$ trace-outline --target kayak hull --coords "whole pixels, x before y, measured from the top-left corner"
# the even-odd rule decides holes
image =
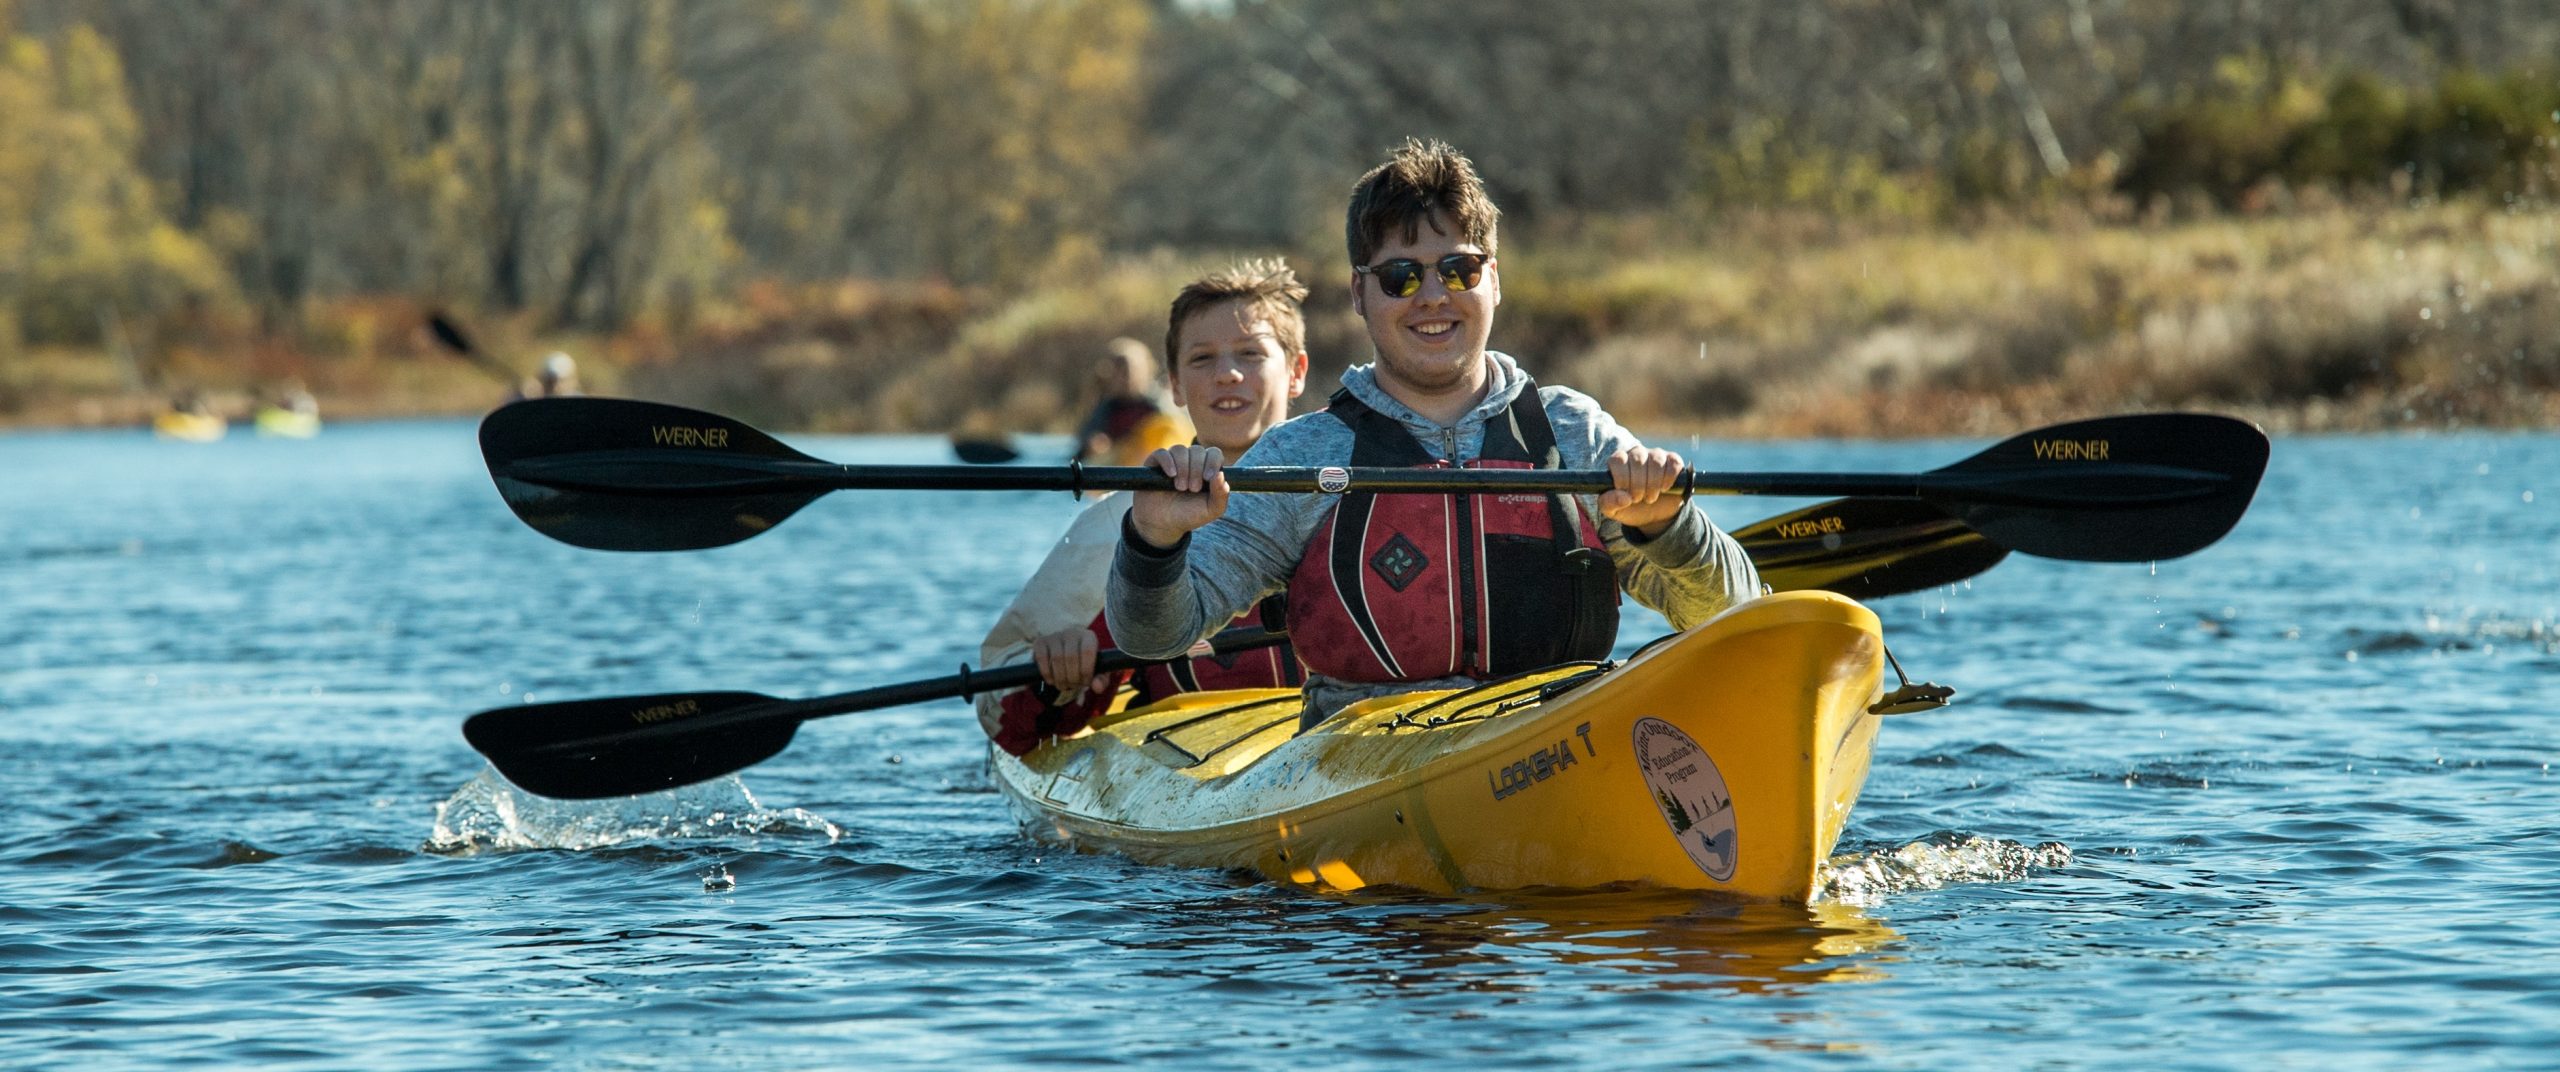
[[[191,442],[213,442],[225,438],[229,423],[222,417],[206,414],[166,411],[154,416],[154,431],[160,438]]]
[[[316,413],[268,407],[257,411],[254,420],[254,428],[259,437],[305,439],[314,438],[321,431],[321,419]]]
[[[1279,881],[1334,890],[1387,885],[1432,892],[1631,884],[1714,891],[1749,900],[1809,902],[1866,777],[1879,717],[1866,711],[1881,681],[1883,649],[1876,616],[1853,600],[1805,591],[1755,599],[1608,669],[1564,668],[1470,689],[1369,700],[1298,736],[1295,691],[1195,694],[1099,720],[1090,733],[1045,743],[1026,757],[994,756],[995,779],[1036,837],[1158,864],[1247,869]]]

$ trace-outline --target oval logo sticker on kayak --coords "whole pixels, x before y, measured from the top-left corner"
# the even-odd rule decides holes
[[[1738,830],[1729,789],[1709,754],[1679,728],[1659,718],[1638,719],[1633,730],[1634,753],[1651,797],[1678,841],[1695,864],[1709,877],[1718,881],[1731,880],[1738,862]]]

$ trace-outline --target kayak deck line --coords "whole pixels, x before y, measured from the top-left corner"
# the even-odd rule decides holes
[[[991,761],[996,780],[1035,837],[1154,863],[1254,870],[1276,880],[1327,889],[1390,885],[1443,893],[1533,886],[1588,887],[1629,883],[1724,892],[1744,899],[1807,902],[1863,784],[1880,718],[1867,710],[1883,683],[1883,644],[1873,612],[1836,594],[1800,592],[1756,599],[1610,667],[1575,663],[1468,688],[1365,699],[1301,735],[1295,728],[1302,697],[1295,689],[1193,694],[1099,718],[1085,734]]]
[[[1431,694],[1437,697],[1417,707],[1400,703],[1389,721],[1378,724],[1379,731],[1422,730],[1501,716],[1522,705],[1544,701],[1599,678],[1617,664],[1606,660],[1576,662],[1515,675],[1456,690]],[[1251,696],[1240,703],[1215,708],[1148,728],[1140,739],[1143,744],[1162,744],[1180,757],[1179,770],[1196,771],[1211,758],[1245,743],[1280,724],[1296,724],[1303,697],[1298,690],[1235,690],[1210,694],[1228,697]],[[1195,754],[1171,737],[1178,731],[1235,717],[1240,711],[1284,707],[1290,708],[1281,717],[1252,727],[1248,733],[1222,735],[1206,752]],[[1097,718],[1097,729],[1142,716],[1148,709],[1108,713]],[[1439,707],[1468,700],[1447,714],[1424,715]],[[1583,668],[1580,673],[1558,674],[1558,670]],[[1537,678],[1524,687],[1520,679]],[[1475,713],[1488,706],[1495,708],[1487,713]]]

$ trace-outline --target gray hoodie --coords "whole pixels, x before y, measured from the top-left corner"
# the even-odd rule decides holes
[[[1114,641],[1123,651],[1149,658],[1173,658],[1289,582],[1309,541],[1338,501],[1334,495],[1310,492],[1234,494],[1223,517],[1195,531],[1168,553],[1122,541],[1106,589],[1105,610]],[[1600,519],[1599,530],[1627,595],[1684,630],[1759,592],[1759,575],[1739,544],[1691,506],[1657,537],[1641,542],[1613,520]],[[1438,426],[1386,393],[1367,364],[1347,370],[1341,380],[1354,397],[1402,425],[1436,458],[1461,463],[1479,456],[1488,420],[1505,412],[1529,381],[1510,356],[1488,350],[1491,385],[1486,397],[1452,427]],[[1555,434],[1563,468],[1602,469],[1615,452],[1642,444],[1587,396],[1568,388],[1545,386],[1538,392]],[[1274,427],[1233,465],[1283,467],[1348,465],[1354,447],[1352,430],[1330,414],[1317,411]],[[1344,682],[1311,673],[1305,691],[1318,718],[1362,698],[1417,689],[1458,687],[1472,682],[1462,677],[1385,684]],[[1580,496],[1586,516],[1598,517],[1597,496]]]

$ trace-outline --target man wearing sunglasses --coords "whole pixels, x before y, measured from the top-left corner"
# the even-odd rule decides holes
[[[1738,544],[1672,490],[1684,464],[1674,453],[1644,446],[1587,396],[1563,387],[1539,387],[1512,357],[1487,348],[1500,293],[1495,209],[1470,161],[1444,143],[1409,141],[1355,186],[1346,219],[1351,297],[1377,353],[1374,363],[1349,369],[1326,408],[1271,429],[1237,465],[1609,469],[1616,488],[1602,495],[1258,494],[1229,500],[1220,451],[1195,444],[1158,451],[1146,462],[1173,476],[1176,491],[1134,494],[1106,595],[1109,628],[1124,651],[1169,658],[1273,592],[1284,592],[1292,643],[1309,672],[1302,732],[1359,698],[1417,689],[1453,687],[1562,662],[1607,657],[1614,644],[1620,590],[1685,629],[1758,592],[1758,575]]]

